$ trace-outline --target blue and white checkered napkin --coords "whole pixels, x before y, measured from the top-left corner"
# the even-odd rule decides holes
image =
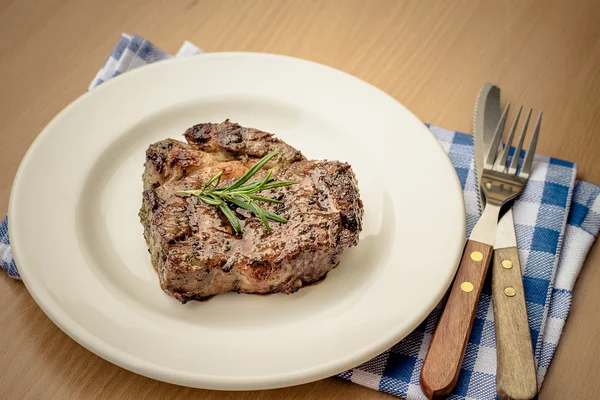
[[[600,187],[575,181],[576,167],[573,163],[537,155],[533,173],[524,191],[514,206],[514,213],[519,251],[524,271],[524,281],[530,325],[537,363],[538,379],[541,385],[558,343],[570,308],[573,286],[589,250],[600,228]],[[374,389],[410,399],[425,399],[419,385],[419,373],[442,308],[438,306],[418,328],[394,347],[366,363],[339,375],[342,378]],[[494,399],[496,359],[494,324],[489,284],[482,294],[459,379],[451,399]],[[463,187],[467,214],[467,234],[478,220],[477,191],[474,178],[472,136],[431,126],[429,127],[451,158]],[[110,56],[91,84],[90,89],[117,75],[146,64],[173,57],[138,36],[129,37],[124,34]],[[6,217],[0,225],[0,262],[11,277],[20,278],[11,252],[8,234],[8,221]],[[176,56],[187,56],[202,53],[194,44],[186,42]]]

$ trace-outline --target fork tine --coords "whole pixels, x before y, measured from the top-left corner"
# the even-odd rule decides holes
[[[530,144],[529,148],[527,151],[524,163],[519,176],[522,178],[527,179],[531,173],[532,165],[535,154],[539,133],[541,125],[542,117],[542,111],[540,111],[539,115],[533,134]]]
[[[510,129],[508,137],[504,148],[501,156],[496,159],[494,166],[494,170],[501,172],[504,172],[507,168],[507,160],[508,156],[512,143],[515,131],[522,111],[523,106],[520,106],[515,117],[515,119]]]
[[[502,135],[510,106],[510,102],[508,102],[505,108],[498,124],[491,143],[486,156],[485,168],[493,168],[494,162],[497,156],[500,143],[502,139]]]
[[[512,159],[508,172],[510,174],[515,176],[517,169],[521,151],[524,140],[528,127],[532,111],[532,109],[529,109],[526,119],[522,128],[521,134],[519,138],[518,144]]]

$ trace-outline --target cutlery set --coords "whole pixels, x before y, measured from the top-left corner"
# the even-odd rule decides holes
[[[526,400],[534,398],[537,394],[536,370],[531,340],[515,232],[512,208],[513,201],[522,191],[531,173],[542,117],[540,111],[522,167],[518,165],[531,117],[530,109],[522,125],[513,156],[509,163],[509,156],[523,107],[519,108],[503,145],[502,138],[508,115],[510,103],[500,113],[500,87],[487,83],[481,89],[476,103],[473,123],[475,166],[479,191],[479,203],[483,212],[466,243],[457,273],[422,367],[420,379],[422,389],[428,398],[446,397],[456,385],[481,293],[490,263],[492,263],[492,295],[496,333],[497,351],[497,367],[496,388],[498,396],[502,399]]]

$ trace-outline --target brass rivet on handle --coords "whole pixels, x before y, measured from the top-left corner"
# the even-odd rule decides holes
[[[483,255],[482,253],[478,251],[475,251],[471,253],[470,256],[473,261],[477,261],[477,262],[482,260],[483,259]]]
[[[474,290],[474,285],[470,282],[466,281],[462,283],[460,287],[461,287],[461,290],[468,293]]]
[[[511,269],[513,266],[513,264],[511,260],[503,260],[501,263],[502,267],[506,269]]]
[[[516,291],[515,289],[511,287],[508,287],[504,289],[505,296],[512,297],[516,295]]]

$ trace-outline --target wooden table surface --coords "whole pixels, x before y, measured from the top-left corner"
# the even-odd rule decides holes
[[[0,0],[0,215],[6,212],[11,184],[20,161],[31,142],[52,117],[84,91],[122,32],[139,33],[171,53],[187,38],[208,51],[241,50],[287,54],[320,62],[356,75],[394,96],[425,122],[470,133],[473,103],[481,83],[491,81],[501,85],[504,97],[546,112],[539,152],[579,163],[578,177],[600,185],[600,95],[600,4],[597,0],[565,1],[478,2],[408,1],[393,0],[355,1],[198,0],[176,1],[144,0]],[[393,397],[333,378],[297,387],[261,392],[215,392],[178,387],[138,376],[100,359],[68,338],[42,313],[22,284],[1,274],[0,279],[0,399],[126,399],[133,398],[264,399],[389,399]],[[600,249],[597,245],[592,249],[576,287],[572,312],[541,393],[541,399],[600,399],[600,321],[597,317],[600,298]]]

